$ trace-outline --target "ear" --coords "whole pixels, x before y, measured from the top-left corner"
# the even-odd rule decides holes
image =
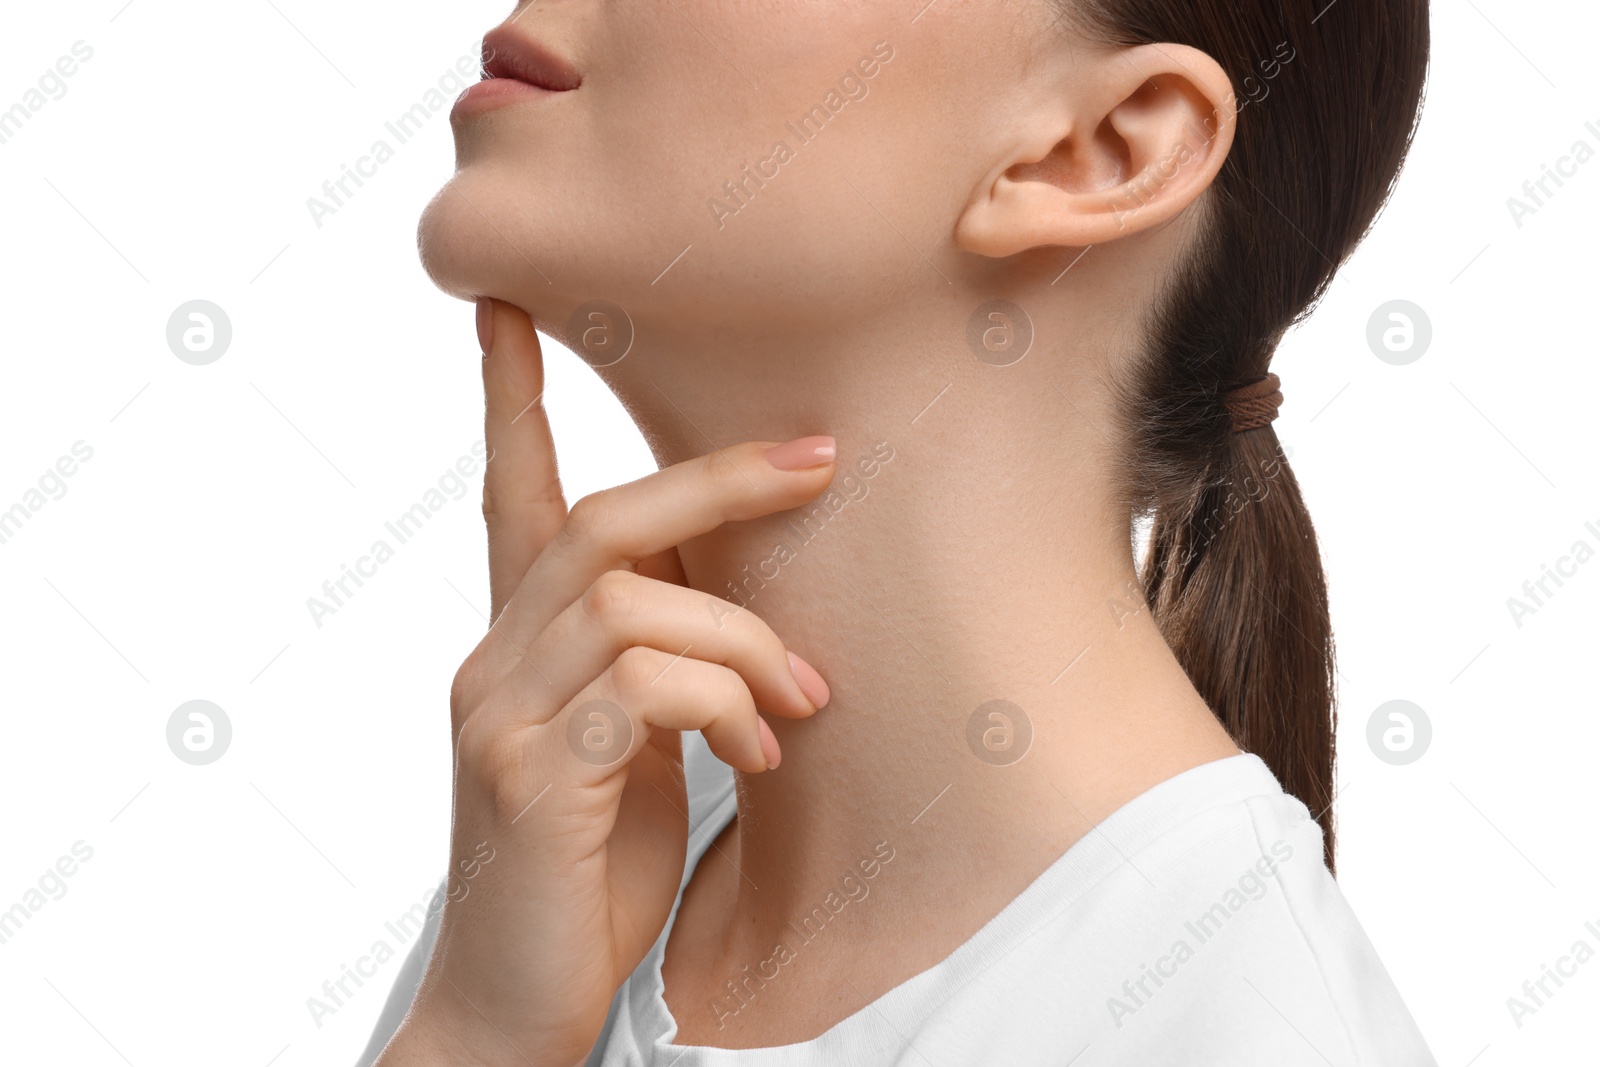
[[[1025,117],[1013,156],[976,191],[956,225],[957,246],[989,257],[1006,257],[1037,246],[1087,247],[1148,229],[1170,220],[1199,197],[1218,173],[1232,142],[1237,106],[1227,73],[1208,54],[1184,45],[1156,44],[1120,49],[1074,62],[1071,84],[1063,87],[1048,109]]]

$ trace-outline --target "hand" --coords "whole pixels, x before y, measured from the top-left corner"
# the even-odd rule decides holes
[[[377,1062],[384,1067],[410,1062],[563,1065],[582,1062],[598,1037],[614,993],[656,942],[675,900],[686,856],[687,806],[679,731],[699,729],[718,758],[749,774],[779,763],[778,743],[759,712],[802,719],[828,700],[827,686],[760,619],[737,605],[686,587],[676,545],[722,525],[796,507],[821,494],[833,477],[831,438],[805,438],[779,449],[761,441],[729,447],[579,500],[569,513],[563,499],[542,395],[543,373],[538,337],[524,312],[496,300],[480,306],[489,455],[483,496],[489,546],[491,629],[458,670],[450,697],[456,759],[451,884],[431,962],[405,1022]]]

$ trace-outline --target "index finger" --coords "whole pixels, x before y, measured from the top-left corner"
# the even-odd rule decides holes
[[[548,418],[543,404],[544,372],[539,338],[527,313],[511,304],[485,297],[477,303],[477,328],[484,359],[486,465],[483,494],[483,512],[487,528],[492,626],[534,560],[560,528],[567,515]]]

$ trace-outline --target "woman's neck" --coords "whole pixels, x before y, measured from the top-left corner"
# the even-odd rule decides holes
[[[1085,361],[1039,347],[1011,367],[991,367],[963,348],[929,339],[916,359],[861,338],[847,349],[816,343],[802,352],[773,339],[761,348],[642,349],[608,374],[664,465],[740,440],[832,433],[838,442],[837,476],[812,506],[719,529],[679,547],[689,585],[723,599],[717,610],[754,612],[821,673],[831,688],[831,702],[808,721],[768,717],[784,753],[778,770],[739,778],[736,844],[706,855],[727,857],[725,962],[759,958],[878,849],[893,849],[874,898],[896,903],[860,909],[855,937],[902,937],[904,916],[952,915],[946,953],[991,916],[1085,832],[1135,795],[1187,768],[1238,752],[1163,643],[1137,588],[1127,527],[1111,477],[1114,438],[1108,396]]]

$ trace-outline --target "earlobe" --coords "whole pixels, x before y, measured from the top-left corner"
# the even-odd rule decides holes
[[[1227,73],[1208,55],[1188,46],[1161,44],[1117,50],[1094,61],[1103,68],[1077,82],[1082,99],[1071,106],[1071,127],[1042,153],[1035,147],[1026,158],[1015,158],[974,197],[958,220],[955,235],[959,248],[997,258],[1044,246],[1086,247],[1144,231],[1168,221],[1198,199],[1219,171],[1233,139],[1236,105]]]

